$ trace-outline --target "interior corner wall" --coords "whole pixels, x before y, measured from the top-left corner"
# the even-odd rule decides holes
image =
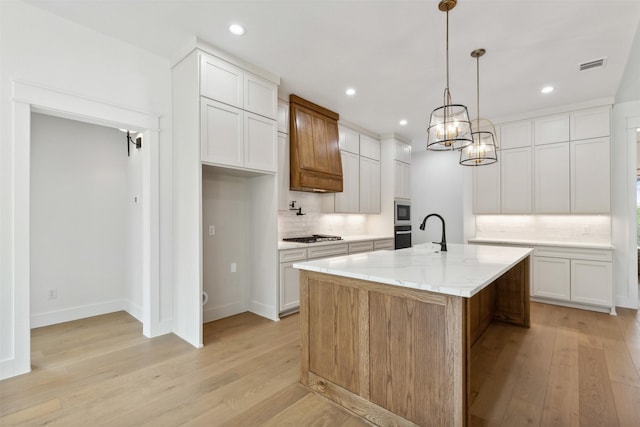
[[[140,295],[142,287],[140,260],[141,235],[134,239],[129,233],[129,207],[127,201],[128,173],[129,165],[123,133],[115,129],[34,113],[31,122],[31,327],[39,327],[124,309],[125,283],[138,276],[137,288]],[[137,264],[127,262],[129,257],[139,258]],[[57,293],[54,299],[49,296],[49,291]]]
[[[49,13],[27,3],[14,1],[0,1],[0,51],[2,55],[0,66],[0,196],[0,354],[0,379],[22,373],[24,364],[15,362],[17,345],[24,349],[23,338],[15,335],[16,328],[14,307],[15,289],[15,254],[14,229],[17,219],[13,215],[15,199],[20,195],[15,193],[14,137],[12,124],[14,115],[13,84],[18,81],[53,89],[88,99],[137,111],[151,112],[160,117],[159,142],[159,175],[160,221],[159,228],[160,254],[159,272],[160,292],[160,318],[166,332],[170,332],[173,315],[172,265],[171,198],[171,74],[168,60]]]
[[[441,241],[441,222],[436,218],[430,218],[424,231],[419,230],[419,226],[426,215],[435,212],[444,218],[446,225],[446,235],[448,243],[464,243],[464,220],[463,208],[465,193],[465,180],[466,168],[459,164],[459,152],[455,151],[435,152],[413,147],[412,154],[411,177],[412,231],[412,243],[416,244]]]

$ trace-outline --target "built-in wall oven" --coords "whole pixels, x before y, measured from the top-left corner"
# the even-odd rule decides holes
[[[394,202],[394,233],[395,249],[400,249],[412,247],[411,234],[411,205],[409,200],[403,199],[396,199]]]

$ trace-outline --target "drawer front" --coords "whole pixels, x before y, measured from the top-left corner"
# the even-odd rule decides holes
[[[293,249],[281,250],[279,252],[279,258],[281,263],[299,261],[306,261],[307,257],[307,248],[297,248]]]
[[[374,250],[385,250],[389,249],[390,250],[394,250],[395,246],[394,243],[394,239],[384,239],[382,240],[378,240],[374,241]]]
[[[349,254],[356,253],[369,252],[374,250],[374,242],[372,241],[364,241],[366,242],[361,242],[349,243]]]
[[[612,251],[608,250],[600,249],[567,248],[568,247],[556,247],[536,246],[534,249],[534,255],[537,256],[565,258],[598,261],[612,261]]]
[[[314,247],[309,247],[308,250],[307,256],[309,260],[319,258],[335,256],[346,255],[348,254],[348,244],[344,243],[345,244],[329,245],[325,245]]]

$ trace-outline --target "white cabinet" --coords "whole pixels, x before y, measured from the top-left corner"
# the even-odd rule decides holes
[[[596,305],[609,306],[613,306],[612,277],[612,263],[608,262],[585,260],[571,260],[571,296],[573,301],[583,303]]]
[[[201,160],[208,163],[242,167],[244,160],[244,113],[241,109],[205,98],[201,98]]]
[[[360,137],[359,133],[349,128],[339,125],[339,146],[341,151],[347,151],[351,153],[359,154],[360,150]]]
[[[570,177],[569,142],[550,144],[535,147],[534,200],[535,212],[547,214],[558,213],[569,213],[570,209]]]
[[[279,313],[294,311],[299,307],[299,292],[300,288],[299,271],[293,268],[294,262],[305,261],[307,258],[307,252],[306,248],[296,248],[298,249],[281,250],[279,254],[280,259],[279,272]]]
[[[571,283],[570,260],[563,258],[543,257],[535,256],[533,259],[533,271],[532,296],[544,297],[567,301],[571,299]]]
[[[382,239],[374,241],[374,251],[383,250],[394,250],[395,248],[395,243],[393,238],[389,239]]]
[[[411,166],[403,162],[394,159],[394,198],[411,199],[411,189],[410,185],[411,177]]]
[[[360,242],[356,242],[350,243],[348,244],[348,248],[349,254],[353,254],[360,253],[370,252],[374,250],[374,242],[372,241],[364,241]]]
[[[569,125],[569,113],[561,114],[541,117],[534,120],[534,137],[535,145],[563,142],[567,142],[570,138]]]
[[[500,149],[504,150],[508,149],[524,147],[528,147],[532,145],[532,135],[531,120],[526,120],[524,121],[514,122],[501,125],[500,128]]]
[[[570,168],[571,172],[571,213],[608,213],[610,209],[610,155],[609,138],[598,138],[571,142]]]
[[[359,153],[361,156],[380,161],[380,141],[372,138],[366,135],[360,134],[360,149]]]
[[[393,140],[393,159],[407,164],[411,164],[411,145],[403,143],[397,140]]]
[[[359,213],[375,214],[379,214],[381,209],[380,204],[380,162],[366,157],[360,156],[360,176]]]
[[[501,212],[504,214],[528,214],[532,212],[532,172],[531,147],[518,148],[501,151]]]
[[[360,190],[360,157],[356,154],[345,151],[341,151],[341,155],[343,172],[343,192],[334,194],[334,211],[337,213],[355,213],[359,212]]]
[[[493,164],[473,168],[474,179],[473,180],[474,185],[473,192],[473,208],[475,214],[497,214],[501,212],[501,182],[500,178],[501,162],[491,163]]]
[[[570,114],[571,139],[576,140],[605,137],[610,135],[610,112],[611,108],[608,106],[598,107],[575,111]]]
[[[201,95],[229,105],[249,111],[275,120],[277,116],[277,85],[270,82],[225,61],[202,53],[200,60],[201,65],[200,80],[200,87]]]
[[[276,121],[218,102],[202,97],[201,102],[201,159],[204,163],[271,172],[275,172],[277,168]]]
[[[281,100],[278,100],[277,111],[277,115],[278,131],[285,134],[289,134],[289,104]]]
[[[288,135],[278,132],[277,138],[278,142],[278,171],[277,175],[278,181],[278,211],[285,211],[289,208],[288,203],[289,187],[289,171],[290,167],[289,162],[289,140]]]
[[[532,297],[546,299],[550,302],[557,301],[583,305],[585,309],[594,306],[610,309],[611,313],[615,313],[615,308],[613,300],[612,250],[553,246],[536,246],[534,250],[533,267]]]

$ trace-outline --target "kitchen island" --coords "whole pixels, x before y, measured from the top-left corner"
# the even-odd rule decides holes
[[[293,264],[300,270],[301,288],[301,383],[376,425],[463,426],[468,424],[468,395],[472,370],[470,360],[471,346],[494,319],[529,327],[530,249],[450,244],[448,252],[440,252],[437,245],[425,244],[406,249],[359,254]]]

